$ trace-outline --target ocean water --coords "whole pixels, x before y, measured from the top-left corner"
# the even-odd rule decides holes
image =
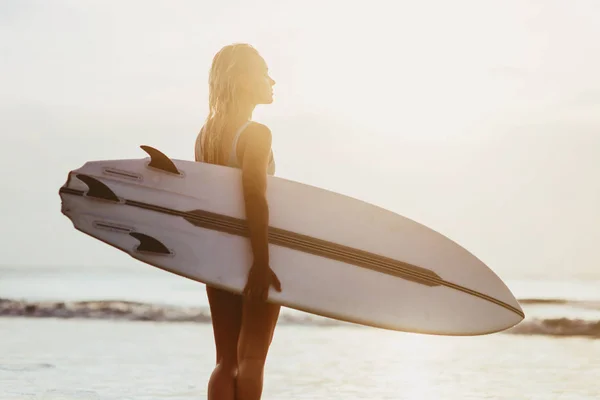
[[[263,399],[600,399],[600,280],[546,281],[507,280],[509,285],[522,304],[527,316],[521,324],[503,333],[474,337],[443,337],[394,332],[343,323],[283,308],[266,367]],[[214,365],[214,347],[205,291],[203,285],[143,265],[125,268],[0,268],[0,399],[206,399],[206,383]]]

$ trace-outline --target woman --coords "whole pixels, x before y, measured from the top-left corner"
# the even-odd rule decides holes
[[[280,292],[280,282],[269,266],[268,237],[269,213],[266,195],[267,174],[273,174],[275,167],[271,149],[271,131],[264,125],[251,121],[253,110],[257,104],[272,104],[274,80],[269,76],[266,62],[252,46],[245,44],[234,44],[223,47],[214,57],[209,78],[209,115],[196,140],[195,152],[197,161],[241,168],[244,200],[253,258],[243,296],[207,286],[216,348],[216,366],[210,378],[208,388],[208,400],[256,400],[261,398],[264,365],[280,310],[280,306],[265,302],[271,285]]]

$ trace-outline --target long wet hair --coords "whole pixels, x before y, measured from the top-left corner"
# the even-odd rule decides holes
[[[229,127],[230,121],[239,121],[244,110],[240,105],[244,102],[249,102],[248,95],[242,88],[242,80],[250,65],[258,58],[262,59],[257,50],[247,43],[236,43],[224,47],[214,56],[209,75],[209,111],[205,122],[202,141],[203,161],[210,163],[220,163],[222,136],[227,129],[234,129],[238,127]]]

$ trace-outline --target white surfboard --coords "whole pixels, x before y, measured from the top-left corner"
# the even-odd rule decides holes
[[[268,300],[288,307],[345,321],[392,330],[443,335],[476,335],[497,332],[513,326],[523,320],[524,314],[513,294],[496,274],[475,256],[446,237],[416,222],[368,203],[326,190],[276,177],[269,177],[267,195],[270,211],[269,249],[272,268],[282,282],[282,293],[271,289]],[[70,218],[75,228],[125,252],[137,259],[159,268],[188,278],[237,293],[243,290],[252,258],[245,220],[240,169],[181,160],[172,160],[153,148],[141,146],[151,157],[141,159],[92,161],[69,173],[68,180],[60,190],[63,214]]]

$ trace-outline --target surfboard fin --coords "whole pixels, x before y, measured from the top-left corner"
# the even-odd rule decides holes
[[[136,250],[140,252],[152,253],[162,255],[170,255],[171,251],[162,243],[158,240],[148,235],[136,232],[130,232],[129,235],[137,239],[140,243]]]
[[[182,175],[171,159],[163,153],[156,149],[152,147],[145,145],[141,145],[140,148],[142,149],[150,156],[151,160],[148,166],[167,172],[179,175]]]
[[[119,199],[113,191],[106,185],[100,181],[87,175],[81,174],[77,174],[76,177],[87,185],[89,189],[88,190],[86,195],[89,197],[93,197],[99,199],[116,202],[119,202]]]

